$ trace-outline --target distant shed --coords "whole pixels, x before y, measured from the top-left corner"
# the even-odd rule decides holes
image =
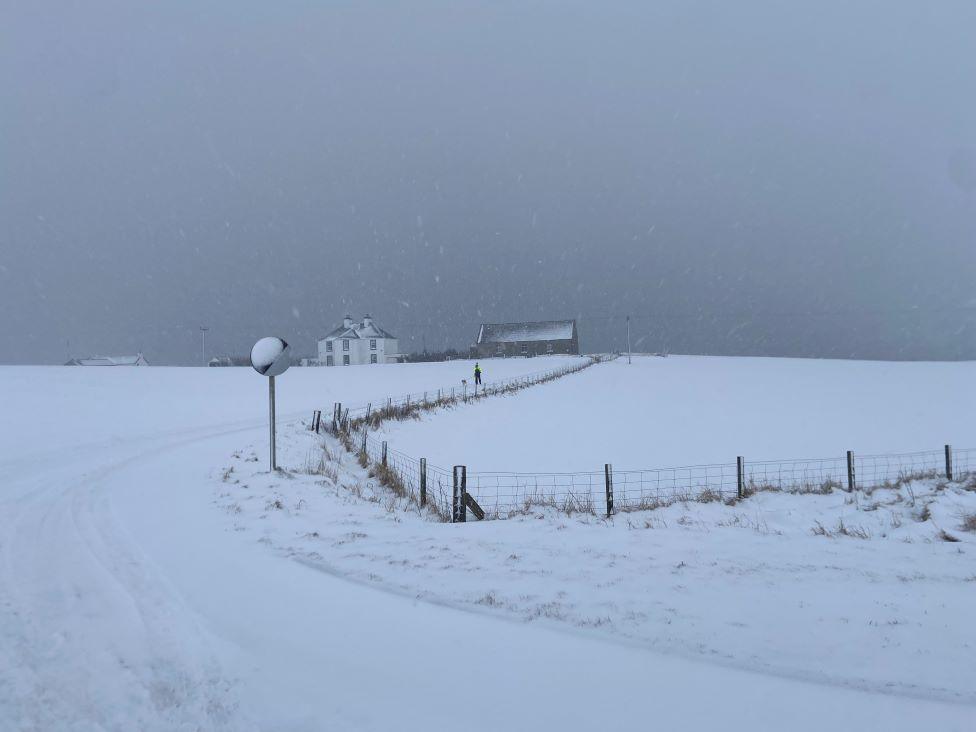
[[[579,354],[578,332],[575,320],[562,320],[536,322],[481,324],[476,347],[479,357],[530,356],[553,354]]]

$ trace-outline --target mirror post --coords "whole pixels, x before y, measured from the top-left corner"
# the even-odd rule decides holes
[[[275,377],[283,373],[289,368],[291,355],[290,346],[283,339],[275,337],[265,337],[257,341],[251,349],[251,364],[256,372],[269,378],[269,421],[270,471],[277,472],[276,451],[276,420],[275,397]]]
[[[270,437],[270,468],[272,472],[277,471],[276,458],[276,436],[275,413],[275,376],[269,376],[269,415]]]

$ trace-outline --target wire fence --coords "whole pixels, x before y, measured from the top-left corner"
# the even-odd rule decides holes
[[[489,519],[504,519],[545,506],[569,513],[613,514],[661,507],[679,502],[734,502],[762,491],[827,494],[835,490],[870,492],[877,489],[898,487],[908,481],[923,479],[972,480],[976,475],[976,449],[944,449],[896,454],[856,455],[852,452],[845,457],[751,462],[741,459],[733,463],[700,465],[638,470],[615,470],[608,463],[601,471],[564,473],[467,472],[466,465],[462,474],[388,448],[387,443],[364,432],[359,434],[358,450],[389,484],[395,484],[401,494],[447,521],[464,521],[464,505],[475,506]]]
[[[459,385],[409,393],[394,397],[385,397],[364,403],[348,404],[336,402],[333,406],[331,421],[332,431],[354,432],[366,425],[373,429],[386,419],[404,419],[419,412],[516,392],[522,389],[555,380],[564,376],[579,372],[595,364],[611,360],[617,356],[593,355],[559,368],[542,370],[514,377],[484,382],[483,384],[469,383],[465,380]],[[316,424],[320,423],[322,411],[318,410],[314,419]]]
[[[954,449],[946,444],[943,449],[903,453],[860,455],[850,450],[843,456],[813,459],[750,461],[738,456],[735,462],[636,470],[614,470],[610,463],[595,471],[566,473],[468,472],[466,465],[447,469],[393,449],[370,432],[385,419],[407,417],[418,411],[508,393],[574,373],[612,357],[591,357],[589,361],[486,384],[478,390],[424,392],[380,401],[378,409],[371,403],[348,408],[336,403],[331,424],[326,426],[370,471],[395,492],[445,521],[465,521],[468,509],[479,518],[500,519],[522,514],[539,507],[550,507],[569,513],[607,514],[650,509],[686,501],[731,503],[762,491],[823,494],[838,490],[869,492],[879,488],[897,487],[908,481],[922,479],[964,480],[976,487],[976,448]],[[315,411],[311,428],[318,431],[321,425],[321,412]]]

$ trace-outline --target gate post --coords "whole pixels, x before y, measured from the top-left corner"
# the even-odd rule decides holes
[[[453,494],[452,517],[452,523],[462,522],[466,522],[466,506],[464,498],[466,491],[466,466],[460,465],[453,467]]]
[[[613,483],[612,464],[605,464],[605,478],[606,500],[606,514],[608,518],[614,513]]]
[[[848,492],[854,492],[856,488],[855,464],[853,451],[847,450],[847,463],[848,485]]]
[[[951,446],[947,444],[945,447],[945,468],[946,478],[949,482],[953,480],[952,451]]]

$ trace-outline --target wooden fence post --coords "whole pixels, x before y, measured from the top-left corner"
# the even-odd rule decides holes
[[[425,507],[427,503],[427,462],[426,458],[420,458],[420,474],[419,478],[420,486],[420,504],[421,508]]]
[[[466,466],[458,465],[453,467],[453,485],[452,508],[452,523],[462,522],[466,522],[466,504],[464,499],[464,495],[466,491]]]
[[[361,453],[363,457],[368,459],[367,444],[367,431],[364,427],[361,445]]]
[[[607,517],[610,517],[614,511],[613,484],[612,464],[605,464],[605,477],[606,499],[606,507]]]
[[[945,468],[946,478],[949,482],[953,480],[952,457],[952,449],[950,445],[946,444],[945,447]]]
[[[847,450],[847,463],[848,485],[848,492],[854,492],[856,488],[855,464],[853,451]]]
[[[387,465],[387,441],[382,441],[381,460],[382,464],[385,468]]]
[[[371,414],[371,403],[368,403],[366,413],[365,420],[368,424]]]
[[[737,498],[741,500],[744,496],[744,459],[741,455],[736,458],[737,464]]]
[[[321,410],[315,410],[313,413],[312,425],[312,429],[317,435],[319,432],[319,427],[321,419]]]

